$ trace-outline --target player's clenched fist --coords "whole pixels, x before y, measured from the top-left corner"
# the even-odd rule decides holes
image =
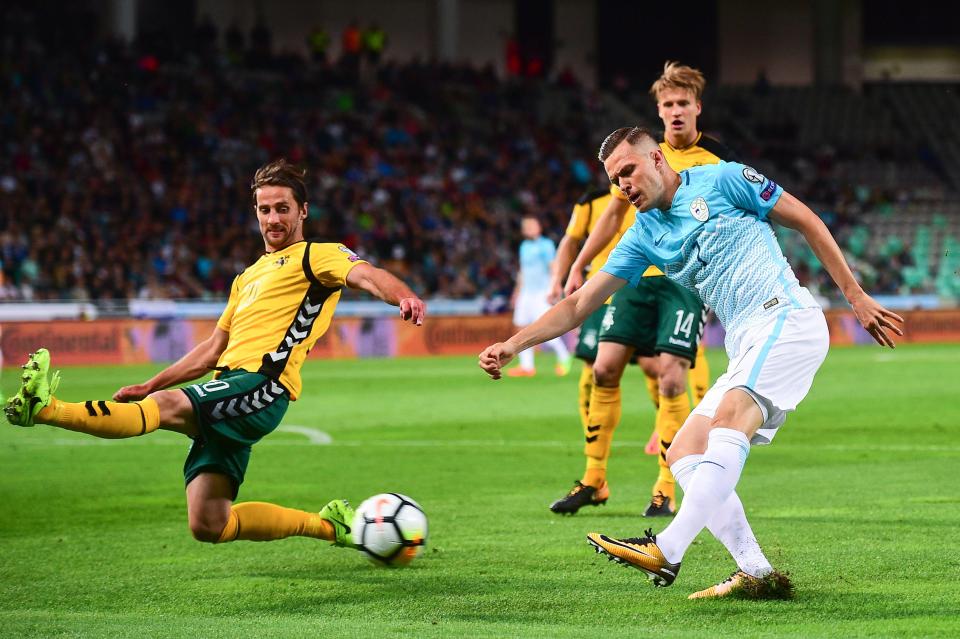
[[[486,348],[479,356],[479,366],[489,375],[494,379],[500,379],[502,375],[502,367],[509,363],[515,354],[511,348],[505,343],[496,343]]]

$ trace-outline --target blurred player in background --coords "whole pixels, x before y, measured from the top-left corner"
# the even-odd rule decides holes
[[[25,427],[43,423],[108,439],[135,437],[163,429],[183,434],[194,440],[184,467],[189,526],[196,540],[217,543],[239,540],[265,541],[303,535],[331,541],[338,546],[353,547],[350,526],[354,512],[344,500],[333,500],[317,514],[261,502],[233,503],[244,478],[253,445],[279,425],[289,404],[301,394],[300,368],[310,348],[328,328],[344,286],[365,291],[399,308],[402,319],[421,325],[426,305],[403,283],[388,272],[369,265],[342,244],[306,242],[303,236],[303,223],[308,213],[304,172],[281,159],[258,169],[252,184],[253,202],[266,253],[235,278],[226,307],[211,336],[185,356],[146,382],[118,389],[111,401],[64,402],[53,396],[60,374],[48,379],[50,356],[45,349],[37,350],[26,364],[19,392],[6,403],[5,414],[12,424]],[[218,371],[212,380],[173,390],[163,390],[201,377],[212,370]]]
[[[521,220],[521,231],[523,238],[519,248],[519,270],[515,287],[511,301],[514,311],[513,322],[518,328],[529,325],[549,309],[551,266],[556,254],[556,248],[552,240],[542,235],[542,228],[538,218],[526,214]],[[562,338],[558,337],[545,344],[556,353],[557,359],[555,369],[557,375],[563,376],[569,373],[572,357]],[[536,374],[533,349],[520,353],[519,365],[508,372],[509,377],[528,377]]]
[[[691,595],[692,599],[740,593],[790,596],[790,580],[773,569],[757,543],[735,488],[752,444],[768,444],[809,390],[828,349],[829,337],[823,312],[808,290],[800,285],[777,243],[770,221],[800,232],[850,304],[859,322],[882,346],[895,346],[889,332],[901,336],[900,317],[879,305],[858,284],[829,230],[811,209],[750,167],[731,162],[695,167],[679,174],[671,169],[654,136],[646,129],[625,127],[608,135],[598,154],[610,179],[641,213],[609,257],[601,272],[534,323],[503,343],[493,344],[481,353],[479,364],[494,380],[516,353],[578,326],[616,290],[638,284],[651,264],[667,270],[668,278],[697,293],[714,310],[727,331],[725,344],[731,363],[683,425],[668,453],[668,463],[686,495],[676,517],[662,533],[622,539],[590,532],[588,542],[613,559],[645,571],[657,585],[668,586],[676,579],[684,553],[704,526],[730,551],[739,569],[726,581]]]
[[[676,510],[675,481],[666,462],[666,453],[675,435],[689,414],[691,401],[687,393],[687,381],[693,393],[693,406],[702,399],[709,385],[709,367],[700,341],[708,311],[695,296],[666,279],[658,268],[652,265],[638,286],[621,289],[611,302],[608,328],[600,335],[600,342],[611,342],[611,346],[604,346],[593,369],[601,400],[590,427],[600,429],[587,437],[596,436],[592,463],[603,468],[602,484],[596,473],[582,482],[597,489],[590,499],[585,499],[584,490],[577,484],[565,500],[576,503],[591,503],[603,493],[610,494],[605,482],[606,462],[621,410],[619,383],[626,365],[635,353],[640,355],[639,362],[647,375],[648,389],[657,409],[655,429],[659,443],[659,472],[645,516],[668,516]],[[732,153],[720,142],[698,131],[697,119],[701,112],[705,79],[699,70],[673,62],[666,62],[663,73],[651,87],[664,128],[664,140],[659,145],[672,169],[679,171],[695,166],[733,159]],[[584,269],[593,265],[597,255],[607,253],[635,212],[615,184],[611,189],[612,198],[570,269],[565,289],[568,295],[582,285]]]

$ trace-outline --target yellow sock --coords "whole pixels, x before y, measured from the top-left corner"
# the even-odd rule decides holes
[[[35,421],[70,430],[110,439],[134,437],[155,431],[159,427],[160,415],[159,408],[155,400],[147,398],[138,402],[122,403],[107,401],[87,401],[83,403],[62,402],[51,396],[51,402],[37,414]]]
[[[580,376],[578,388],[579,388],[579,394],[578,405],[582,426],[585,429],[588,425],[590,398],[593,386],[593,374],[591,366],[585,363]]]
[[[666,462],[666,453],[676,434],[691,412],[689,396],[686,392],[674,397],[660,396],[656,420],[656,427],[660,441],[659,470],[657,481],[652,490],[652,494],[660,493],[675,500],[675,480]]]
[[[581,483],[599,488],[605,480],[613,433],[619,422],[621,414],[621,395],[619,387],[602,387],[594,385],[591,394],[589,420],[585,430],[586,441],[584,452],[587,458],[585,473]]]
[[[689,388],[693,397],[695,407],[703,398],[710,386],[710,371],[705,352],[704,346],[700,345],[697,351],[695,363],[695,367],[690,369],[688,373]]]
[[[232,506],[229,519],[217,543],[223,543],[237,540],[268,541],[286,538],[292,536],[303,536],[334,541],[334,529],[331,523],[320,518],[319,514],[288,508],[265,502],[244,502]]]
[[[645,375],[646,386],[652,402],[655,408],[659,408],[659,385],[657,377],[652,377]]]

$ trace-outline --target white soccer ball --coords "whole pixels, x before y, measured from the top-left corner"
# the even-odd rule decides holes
[[[352,526],[353,541],[372,561],[389,566],[406,566],[422,553],[428,534],[427,518],[421,507],[412,498],[396,493],[382,493],[366,499],[356,510]]]

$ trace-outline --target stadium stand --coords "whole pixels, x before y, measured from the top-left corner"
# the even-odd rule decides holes
[[[223,298],[234,275],[258,253],[247,181],[257,165],[281,154],[310,166],[312,181],[309,235],[339,240],[407,279],[422,295],[446,298],[505,297],[512,286],[519,212],[540,214],[550,235],[560,236],[572,201],[603,176],[595,160],[596,142],[631,110],[564,77],[563,82],[498,78],[492,69],[436,65],[414,60],[402,65],[383,63],[359,82],[332,63],[239,54],[207,44],[185,54],[159,59],[145,46],[78,40],[70,47],[49,48],[8,21],[1,62],[9,80],[1,89],[0,135],[6,150],[0,161],[0,206],[6,213],[0,228],[1,300]],[[960,236],[960,126],[950,116],[960,105],[955,87],[876,85],[859,94],[847,89],[712,87],[704,129],[719,132],[741,155],[816,207],[841,242],[869,289],[885,293],[935,293],[951,301],[959,298],[957,240]],[[808,247],[785,232],[780,238],[804,281],[823,294],[836,295]],[[632,95],[627,102],[644,106],[634,118],[653,123],[648,95]],[[921,105],[931,118],[909,118]]]

